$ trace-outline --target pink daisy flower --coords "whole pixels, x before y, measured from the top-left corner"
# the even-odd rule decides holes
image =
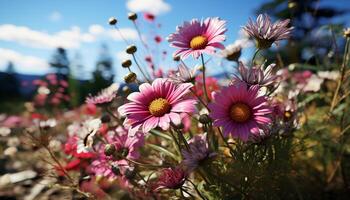
[[[182,26],[178,26],[176,32],[172,34],[168,37],[168,40],[171,44],[171,46],[179,49],[174,53],[174,57],[177,56],[181,56],[185,58],[191,55],[195,58],[198,58],[202,53],[213,54],[215,53],[215,48],[224,49],[224,45],[220,44],[226,39],[224,33],[227,31],[226,26],[226,21],[222,20],[218,18],[207,18],[207,19],[200,21],[198,19],[194,19],[189,22],[186,21]]]
[[[111,102],[116,96],[117,93],[119,88],[119,85],[115,83],[114,83],[108,87],[102,90],[97,94],[99,95],[94,96],[90,96],[86,98],[86,102],[87,104],[104,105]]]
[[[113,144],[113,151],[111,151],[106,156],[106,145],[102,145],[99,153],[97,158],[92,162],[91,166],[91,170],[97,175],[107,177],[114,180],[117,176],[125,174],[128,168],[130,167],[126,159],[134,160],[140,157],[138,150],[144,143],[144,138],[142,133],[139,133],[131,137],[125,129],[119,126],[115,131],[109,133],[107,140],[111,146]]]
[[[180,124],[181,120],[180,113],[193,113],[195,109],[196,100],[192,99],[184,99],[185,95],[188,94],[190,89],[193,85],[190,83],[176,84],[169,80],[164,78],[157,78],[152,84],[146,83],[142,84],[139,88],[140,92],[131,93],[127,98],[130,102],[125,104],[118,109],[121,115],[127,116],[124,125],[130,125],[132,129],[137,130],[141,127],[143,132],[146,133],[156,127],[160,127],[164,130],[168,129],[171,122],[175,124]]]
[[[258,96],[259,85],[250,86],[249,90],[247,84],[236,84],[238,85],[233,85],[223,88],[221,92],[213,94],[214,99],[214,103],[210,103],[209,106],[211,112],[209,115],[214,121],[214,126],[219,126],[223,127],[223,132],[226,137],[230,134],[234,137],[239,138],[244,141],[247,141],[251,134],[259,134],[261,128],[263,129],[267,127],[271,120],[268,115],[271,114],[272,110],[267,104],[267,100],[265,96]]]
[[[184,183],[186,179],[186,175],[183,169],[179,168],[173,168],[175,169],[170,168],[166,168],[161,171],[161,175],[159,176],[157,184],[159,186],[155,189],[167,188],[168,189],[177,189],[181,188]]]

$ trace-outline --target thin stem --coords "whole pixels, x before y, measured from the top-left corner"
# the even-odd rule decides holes
[[[146,80],[146,81],[150,83],[150,80],[149,80],[144,72],[139,64],[136,59],[135,54],[132,54],[133,59],[139,70],[142,74],[143,76]]]
[[[207,105],[202,99],[202,98],[198,96],[192,88],[190,90],[193,95],[198,99],[203,106],[205,106],[208,110],[209,112],[209,107]]]
[[[206,200],[208,199],[204,197],[200,192],[194,183],[189,179],[186,180],[189,181],[192,185],[197,193],[201,198],[201,199]]]
[[[344,55],[343,58],[343,63],[340,70],[341,74],[341,77],[338,83],[335,93],[333,97],[333,99],[331,103],[330,111],[331,113],[334,109],[337,103],[340,103],[338,102],[337,101],[338,93],[339,93],[341,86],[344,80],[345,74],[345,70],[347,62],[347,55],[349,51],[350,41],[348,37],[347,39],[345,49]]]
[[[171,129],[168,131],[170,132],[173,139],[177,147],[179,153],[182,158],[181,148],[180,144],[177,140],[176,137]]]
[[[148,45],[146,43],[143,39],[141,33],[141,32],[135,21],[133,21],[134,26],[137,32],[137,34],[141,42],[145,48],[145,50],[146,48],[148,52],[149,50]]]
[[[176,132],[178,133],[178,137],[181,138],[181,139],[183,142],[187,150],[190,150],[189,143],[188,145],[187,141],[183,135],[183,133],[182,132],[177,130]]]
[[[233,150],[228,143],[223,135],[223,134],[220,128],[218,127],[217,129],[221,137],[225,144],[226,144],[227,148],[229,148],[230,152],[230,154],[233,158],[234,157],[233,152],[232,154]]]
[[[131,45],[130,44],[123,35],[120,30],[117,26],[118,25],[114,25],[115,28],[122,39],[127,45]]]
[[[256,49],[251,62],[252,62],[252,67],[254,64],[254,62],[257,55],[260,50],[259,48],[257,49]]]
[[[204,58],[203,54],[201,54],[202,68],[203,68],[202,70],[203,86],[203,92],[206,98],[207,102],[209,102],[209,98],[207,93],[206,82],[206,78],[205,73],[206,69],[205,65]]]

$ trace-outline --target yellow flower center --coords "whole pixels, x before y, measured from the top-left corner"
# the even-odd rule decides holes
[[[206,46],[208,42],[208,40],[205,36],[199,35],[200,36],[195,36],[195,37],[191,39],[190,43],[190,47],[195,50],[200,49],[204,49]]]
[[[165,99],[163,98],[157,98],[150,103],[149,107],[149,111],[153,116],[160,117],[169,112],[171,108],[171,106],[169,102]]]
[[[251,116],[251,110],[249,106],[243,103],[236,103],[232,105],[230,111],[230,116],[233,121],[240,123],[246,122]]]

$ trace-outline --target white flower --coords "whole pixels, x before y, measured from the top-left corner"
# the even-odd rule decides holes
[[[82,127],[77,132],[79,139],[77,142],[77,153],[87,152],[91,151],[92,146],[94,141],[94,137],[101,125],[101,120],[99,119],[92,119],[84,122]]]
[[[49,119],[45,121],[40,121],[39,124],[40,127],[43,128],[52,128],[56,126],[57,125],[57,121],[54,119]]]
[[[0,135],[4,137],[8,136],[11,132],[11,129],[7,127],[0,127]]]
[[[339,71],[321,71],[317,72],[317,75],[321,78],[323,79],[336,80],[338,79],[340,74],[339,75]]]
[[[324,79],[320,78],[316,75],[312,75],[309,79],[306,84],[302,89],[303,91],[308,92],[308,91],[312,92],[316,92],[320,90],[321,86],[322,82],[323,84]]]

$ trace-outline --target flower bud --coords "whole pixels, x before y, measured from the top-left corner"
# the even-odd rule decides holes
[[[137,19],[137,14],[132,12],[131,12],[129,13],[128,14],[128,19],[133,21]]]
[[[177,62],[180,61],[180,56],[175,56],[174,55],[173,60]]]
[[[126,53],[130,54],[134,54],[137,50],[137,47],[135,45],[131,45],[127,47],[126,52]]]
[[[206,114],[202,114],[201,116],[200,114],[199,121],[199,122],[203,124],[207,124],[211,122],[211,118]]]
[[[135,81],[137,77],[137,75],[133,72],[131,72],[124,77],[124,81],[127,83],[131,83],[135,82]]]
[[[114,25],[117,24],[117,19],[113,17],[110,17],[109,19],[109,23],[110,25]]]
[[[344,30],[344,37],[349,38],[350,38],[350,28],[348,28]]]
[[[125,175],[126,178],[129,179],[129,180],[134,178],[136,174],[136,170],[131,168],[127,168],[124,175]]]
[[[109,115],[108,114],[104,114],[101,118],[101,122],[103,123],[107,123],[110,122],[111,119]]]
[[[126,84],[122,89],[123,92],[127,94],[128,94],[132,91],[130,89]]]
[[[125,59],[122,63],[122,67],[124,68],[128,68],[132,65],[132,61],[128,59],[126,61]]]
[[[120,171],[120,169],[118,165],[116,164],[112,164],[111,169],[114,174],[117,175],[117,176],[121,174]]]
[[[106,156],[111,156],[116,150],[114,145],[112,144],[107,144],[105,147],[104,152]]]

